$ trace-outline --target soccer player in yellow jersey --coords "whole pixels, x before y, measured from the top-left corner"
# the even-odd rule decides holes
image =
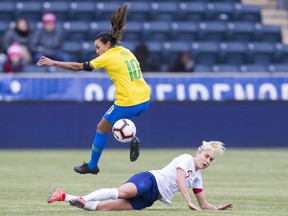
[[[125,4],[114,12],[111,17],[111,27],[109,32],[102,32],[97,35],[94,43],[98,57],[90,61],[87,61],[83,63],[73,62],[66,62],[56,61],[43,56],[40,59],[37,63],[38,66],[45,65],[58,67],[69,70],[81,71],[82,70],[91,71],[95,69],[105,68],[109,76],[115,85],[116,91],[115,102],[104,115],[97,127],[96,134],[92,146],[90,163],[85,163],[79,166],[75,166],[74,169],[77,173],[84,174],[97,174],[99,171],[98,162],[107,142],[107,133],[111,130],[114,123],[121,118],[127,118],[129,119],[142,113],[148,109],[150,102],[150,90],[142,75],[139,63],[131,51],[117,44],[121,38],[125,30],[127,9],[127,5]],[[140,142],[138,138],[134,137],[130,143],[130,160],[133,161],[137,160],[139,153],[139,146]]]

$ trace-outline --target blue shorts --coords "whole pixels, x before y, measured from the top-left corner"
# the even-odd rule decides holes
[[[137,196],[133,198],[126,200],[130,203],[134,210],[140,210],[150,206],[156,201],[158,200],[159,194],[158,188],[157,185],[156,180],[153,174],[149,172],[142,172],[137,174],[136,174],[130,178],[127,182],[134,183],[137,188]]]
[[[124,107],[123,106],[119,106],[115,104],[112,105],[109,109],[104,115],[104,119],[105,119],[110,123],[113,125],[117,120],[124,118],[130,119],[135,116],[137,116],[144,112],[148,109],[150,102],[151,101],[148,101],[137,105]]]

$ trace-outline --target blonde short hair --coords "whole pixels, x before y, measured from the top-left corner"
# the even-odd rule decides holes
[[[219,155],[223,154],[225,149],[224,145],[225,144],[219,141],[203,141],[201,146],[197,149],[200,151],[205,150],[210,150],[214,152],[215,154],[216,155],[220,154]]]

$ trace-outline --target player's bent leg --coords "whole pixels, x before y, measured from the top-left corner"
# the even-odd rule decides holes
[[[132,198],[137,196],[137,193],[138,191],[136,186],[135,183],[129,182],[124,183],[126,184],[121,185],[118,189],[118,198],[121,199],[127,199]]]
[[[127,200],[123,199],[118,199],[116,200],[108,200],[99,202],[99,204],[97,206],[96,211],[104,211],[121,210],[133,210],[133,208],[129,202]]]
[[[131,140],[130,145],[130,161],[133,162],[137,160],[140,154],[140,141],[136,136]]]

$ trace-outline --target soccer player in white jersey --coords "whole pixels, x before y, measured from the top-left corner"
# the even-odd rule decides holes
[[[171,200],[176,192],[180,191],[190,209],[193,210],[207,209],[212,210],[223,210],[232,209],[233,205],[232,203],[225,204],[221,206],[216,207],[206,201],[202,185],[202,179],[201,170],[205,169],[210,166],[218,154],[223,154],[225,149],[222,142],[216,141],[203,142],[202,144],[198,149],[194,157],[188,154],[183,154],[175,158],[166,166],[160,170],[152,170],[148,172],[142,172],[134,175],[125,183],[118,188],[102,189],[93,192],[87,195],[81,197],[72,195],[65,193],[59,188],[54,189],[47,201],[50,203],[57,201],[65,201],[70,203],[70,205],[87,210],[96,211],[129,210],[140,210],[150,206],[155,202],[159,200],[168,205],[172,204]],[[191,199],[187,188],[192,188],[198,202],[199,207],[194,204]]]

